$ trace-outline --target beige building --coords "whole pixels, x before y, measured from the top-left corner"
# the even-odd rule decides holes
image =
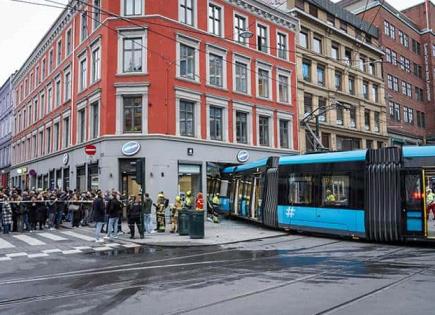
[[[280,7],[300,19],[300,30],[297,41],[297,53],[298,84],[297,93],[300,122],[300,147],[302,153],[316,150],[323,147],[313,138],[318,138],[325,148],[332,150],[351,150],[361,148],[377,148],[388,144],[386,120],[386,106],[384,84],[382,73],[382,51],[377,43],[378,29],[328,0],[288,0],[287,8]]]

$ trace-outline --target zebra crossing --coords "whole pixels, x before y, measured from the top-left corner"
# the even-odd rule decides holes
[[[14,233],[6,235],[0,233],[0,262],[10,261],[14,259],[19,259],[26,258],[31,259],[47,257],[54,255],[70,255],[84,253],[99,253],[109,251],[124,249],[129,249],[142,246],[135,243],[120,239],[115,242],[109,241],[102,243],[95,243],[95,238],[89,235],[83,230],[58,230],[54,231],[44,231],[32,233]]]

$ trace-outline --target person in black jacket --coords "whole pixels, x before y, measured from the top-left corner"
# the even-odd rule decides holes
[[[112,192],[112,197],[109,201],[107,206],[107,210],[109,218],[108,229],[108,235],[109,239],[118,238],[117,234],[118,224],[119,217],[122,212],[122,204],[119,199],[119,194],[115,191]]]
[[[141,209],[142,205],[141,202],[141,196],[140,194],[136,196],[136,198],[129,202],[128,207],[128,222],[130,230],[130,234],[131,234],[130,238],[134,240],[135,232],[135,225],[138,227],[140,238],[144,238],[143,226],[140,221]]]
[[[94,220],[96,223],[96,242],[103,242],[103,241],[100,237],[100,233],[105,221],[105,204],[103,199],[101,190],[97,190],[97,197],[94,199],[92,207],[93,207]]]

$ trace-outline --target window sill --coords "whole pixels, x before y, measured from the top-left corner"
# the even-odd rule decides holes
[[[233,89],[233,93],[239,95],[249,97],[253,96],[251,94],[235,90],[236,89]]]
[[[266,97],[262,97],[258,95],[257,94],[257,98],[263,100],[272,102],[273,100],[270,98]]]
[[[280,104],[281,105],[289,106],[293,106],[292,103],[288,102],[277,101],[276,103]]]
[[[120,72],[122,73],[118,73],[115,75],[119,77],[134,76],[143,76],[149,74],[146,72]]]
[[[187,82],[200,85],[201,84],[200,82],[196,80],[183,77],[177,76],[176,79],[186,82]]]
[[[228,89],[225,87],[221,87],[209,84],[206,84],[206,87],[211,88],[212,88],[228,92]]]

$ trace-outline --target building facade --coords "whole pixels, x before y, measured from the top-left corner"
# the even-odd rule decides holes
[[[298,91],[299,116],[302,121],[308,120],[307,125],[301,123],[300,134],[300,144],[302,152],[318,150],[313,132],[326,150],[352,150],[362,148],[378,148],[387,144],[386,113],[381,60],[383,53],[377,46],[378,30],[328,0],[288,0],[286,9],[289,14],[296,15],[301,24],[297,46]],[[314,113],[317,119],[307,119]]]
[[[139,188],[135,179],[135,163],[138,158],[145,158],[145,189],[153,195],[163,189],[171,199],[178,193],[206,191],[207,171],[215,164],[233,164],[273,155],[292,154],[298,151],[296,96],[295,31],[298,21],[256,0],[218,0],[214,1],[180,0],[167,2],[146,0],[72,1],[60,16],[19,71],[13,81],[16,100],[12,179],[14,185],[24,187],[54,188],[86,190],[95,188],[114,189],[130,194],[138,193]],[[96,146],[96,154],[92,156],[84,154],[86,145]]]
[[[390,145],[401,146],[406,144],[419,145],[435,141],[435,106],[434,95],[435,87],[433,78],[435,69],[435,44],[434,40],[435,16],[431,16],[431,12],[435,13],[435,8],[431,2],[427,1],[402,11],[398,11],[386,1],[344,0],[338,4],[379,28],[380,32],[379,42],[385,52],[383,60],[384,79],[386,87],[388,113],[387,117],[390,140]]]
[[[13,77],[13,74],[0,88],[0,188],[8,187],[9,183],[9,174],[11,163],[11,150],[12,128],[13,113],[12,92],[12,86],[11,82]]]

